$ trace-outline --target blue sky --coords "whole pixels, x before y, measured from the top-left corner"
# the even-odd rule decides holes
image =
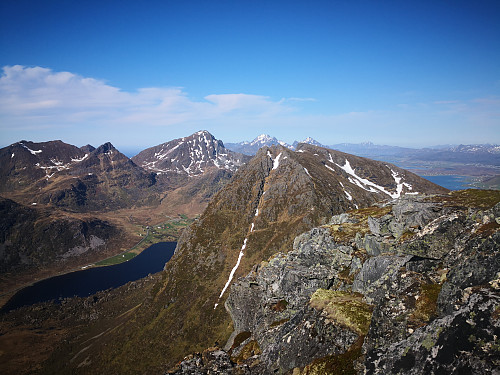
[[[325,144],[371,141],[375,143],[416,147],[439,144],[478,143],[500,143],[500,1],[218,1],[140,1],[1,0],[0,7],[0,131],[1,147],[23,139],[38,141],[58,139],[77,145],[111,142],[119,148],[138,150],[205,129],[226,142],[250,140],[263,132],[289,142],[310,136]]]

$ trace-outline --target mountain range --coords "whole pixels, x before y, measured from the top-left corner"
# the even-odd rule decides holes
[[[295,150],[299,143],[303,143],[315,145],[320,147],[324,147],[318,142],[309,136],[304,140],[302,142],[294,141],[292,145],[286,143],[286,142],[278,140],[278,139],[265,134],[261,134],[252,141],[245,141],[237,143],[228,143],[226,144],[229,149],[248,155],[255,155],[259,149],[265,146],[269,147],[278,144],[290,149]]]
[[[50,304],[23,308],[3,316],[5,338],[18,331],[26,338],[34,333],[23,328],[34,326],[56,344],[33,344],[33,350],[45,359],[36,365],[40,373],[175,373],[179,374],[238,373],[256,374],[279,373],[444,373],[474,368],[475,373],[490,373],[498,363],[493,344],[500,333],[498,321],[498,297],[500,197],[496,192],[470,191],[450,194],[448,190],[395,165],[315,145],[312,139],[291,146],[278,143],[261,147],[252,157],[230,150],[208,132],[203,131],[150,148],[129,159],[108,143],[96,148],[71,146],[59,141],[37,143],[22,141],[0,150],[1,239],[0,264],[6,275],[15,279],[16,273],[32,274],[96,259],[133,241],[132,224],[165,216],[167,212],[199,214],[198,218],[183,231],[174,254],[160,275],[85,299],[68,301],[57,309]],[[253,146],[273,140],[262,136]]]
[[[301,143],[311,144],[373,159],[391,162],[405,168],[415,169],[420,174],[463,174],[475,176],[482,174],[490,176],[499,175],[500,159],[500,145],[483,144],[479,145],[444,145],[419,149],[395,146],[379,145],[367,142],[357,144],[351,143],[342,143],[324,146],[317,141],[309,137],[300,143],[296,141],[291,145],[263,133],[250,142],[246,141],[235,143],[226,143],[229,149],[249,155],[254,155],[260,147],[280,144],[293,150]],[[478,165],[484,168],[477,169]]]
[[[0,184],[2,232],[0,267],[3,272],[0,282],[12,286],[17,279],[29,280],[45,275],[50,268],[54,272],[72,268],[79,264],[87,264],[124,250],[140,240],[137,224],[147,225],[164,220],[167,216],[187,215],[191,217],[201,214],[211,196],[228,182],[235,170],[251,158],[228,150],[206,130],[181,139],[177,139],[143,151],[133,159],[129,159],[108,142],[96,148],[89,145],[80,148],[60,141],[38,143],[22,141],[0,149]],[[92,228],[107,228],[104,234]]]

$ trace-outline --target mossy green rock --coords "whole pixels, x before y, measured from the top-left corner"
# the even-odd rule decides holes
[[[365,302],[362,295],[358,293],[352,293],[341,291],[318,289],[312,296],[309,303],[313,307],[324,311],[328,318],[345,327],[352,330],[360,335],[365,335],[368,331],[370,325],[373,307]]]

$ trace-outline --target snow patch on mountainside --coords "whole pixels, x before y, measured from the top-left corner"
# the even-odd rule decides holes
[[[350,177],[348,178],[350,182],[367,191],[376,193],[381,192],[389,196],[393,199],[399,198],[403,191],[404,186],[409,190],[412,190],[412,186],[406,182],[402,182],[402,177],[399,176],[398,173],[393,170],[387,166],[391,172],[391,174],[396,184],[396,192],[392,193],[385,188],[367,179],[361,177],[356,174],[350,163],[346,158],[344,166],[342,166],[334,162],[330,153],[329,156],[329,161],[347,173]],[[332,167],[325,165],[330,170],[335,171]]]
[[[37,154],[42,153],[43,150],[36,150],[36,151],[31,149],[25,145],[21,143],[20,145],[24,147],[26,149],[32,154],[36,156]]]

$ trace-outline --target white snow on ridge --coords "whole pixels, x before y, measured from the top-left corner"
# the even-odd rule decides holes
[[[279,166],[280,160],[282,153],[280,153],[273,162],[273,166],[272,170],[274,170],[278,168]]]
[[[353,178],[349,178],[349,181],[368,191],[374,192],[379,191],[390,196],[390,197],[394,199],[399,198],[405,184],[410,190],[411,185],[405,183],[401,183],[402,176],[401,178],[391,168],[391,172],[397,186],[396,193],[392,193],[385,189],[385,188],[374,183],[357,175],[347,159],[346,160],[344,166],[341,166],[335,163],[333,163],[343,170]],[[333,162],[330,154],[330,161]],[[329,169],[333,169],[327,166]]]
[[[42,150],[38,150],[36,151],[32,150],[25,145],[23,144],[21,144],[22,146],[28,150],[31,154],[36,155],[37,155],[37,154],[42,152]]]
[[[74,162],[79,162],[83,161],[88,158],[89,154],[85,154],[82,158],[71,158],[71,161]]]
[[[306,168],[304,166],[304,169],[307,175],[312,178],[312,177]]]
[[[12,152],[11,159],[14,158],[15,154],[13,153]]]

